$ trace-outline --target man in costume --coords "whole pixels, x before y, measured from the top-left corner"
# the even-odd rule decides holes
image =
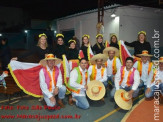
[[[137,69],[139,72],[141,81],[140,79],[139,89],[140,88],[144,88],[144,90],[146,90],[147,80],[149,76],[150,71],[153,69],[153,63],[148,61],[149,58],[153,56],[149,54],[147,50],[143,50],[142,53],[143,54],[139,54],[137,55],[141,57],[141,60],[140,61],[136,61],[133,67]]]
[[[90,80],[91,79],[87,76],[89,75],[87,70],[86,68],[88,64],[87,65],[87,60],[83,58],[79,60],[81,61],[80,62],[79,67],[74,68],[71,72],[70,74],[70,78],[68,84],[68,86],[67,86],[70,91],[72,91],[72,97],[73,97],[72,99],[75,103],[76,101],[76,106],[82,109],[87,109],[89,108],[89,104],[87,99],[86,96],[85,91],[86,91],[88,87],[87,88],[87,84]]]
[[[116,73],[120,68],[121,67],[121,63],[118,57],[119,57],[119,50],[117,48],[113,47],[108,47],[104,49],[103,53],[107,55],[109,57],[106,63],[105,63],[107,70],[107,79],[108,77],[107,81],[111,80],[110,81],[112,82],[113,88],[114,86],[114,77]]]
[[[160,56],[159,63],[159,69],[155,69],[151,70],[151,71],[148,78],[147,83],[147,89],[145,93],[146,98],[149,98],[153,96],[154,95],[154,91],[157,90],[157,91],[160,90],[163,97],[163,55],[161,58]]]
[[[111,98],[113,98],[115,94],[116,90],[123,89],[126,91],[128,91],[128,95],[130,99],[131,98],[133,97],[133,98],[138,96],[139,90],[138,85],[139,87],[140,81],[140,76],[138,71],[134,68],[133,67],[133,59],[132,57],[128,57],[127,59],[126,57],[126,66],[122,66],[117,72],[115,76],[115,88],[112,89],[111,94]]]
[[[41,69],[39,75],[40,85],[44,98],[45,101],[47,105],[48,106],[52,107],[56,105],[56,100],[55,96],[58,95],[58,103],[63,109],[64,105],[62,101],[63,98],[64,100],[66,89],[66,88],[62,83],[62,75],[60,70],[56,65],[60,63],[61,59],[60,61],[57,57],[56,59],[53,54],[48,54],[44,60],[45,60],[47,65]]]
[[[95,80],[99,81],[103,83],[106,89],[108,83],[107,82],[107,73],[106,68],[102,66],[107,60],[107,58],[105,54],[96,54],[98,55],[93,56],[90,61],[92,65],[90,66],[89,67],[88,71],[90,79],[90,81]]]

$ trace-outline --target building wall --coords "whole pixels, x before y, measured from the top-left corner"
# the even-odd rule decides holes
[[[119,40],[127,40],[125,41],[131,42],[137,40],[137,36],[138,32],[142,30],[146,31],[147,35],[147,41],[149,41],[152,47],[152,53],[154,50],[154,41],[158,39],[151,38],[155,35],[154,30],[159,31],[160,36],[159,37],[159,46],[161,55],[163,55],[163,40],[163,36],[161,36],[161,32],[163,32],[163,22],[162,24],[163,18],[163,9],[158,9],[146,7],[134,6],[125,6],[116,8],[112,9],[109,9],[105,10],[104,15],[104,40],[109,40],[111,32],[117,34]],[[95,44],[96,29],[97,19],[97,12],[92,12],[92,13],[75,16],[67,18],[63,18],[56,20],[55,20],[57,24],[57,29],[56,27],[57,32],[61,32],[63,30],[67,30],[74,29],[75,31],[75,35],[81,40],[82,35],[85,34],[89,34],[90,36],[90,40],[92,45]],[[113,12],[118,16],[114,18],[109,17]],[[133,52],[133,48],[129,48],[130,51]]]

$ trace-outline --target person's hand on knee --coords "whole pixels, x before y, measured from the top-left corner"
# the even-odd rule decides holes
[[[147,94],[152,90],[149,88],[147,88],[146,93]]]
[[[54,90],[53,94],[54,96],[58,94],[59,90],[59,88],[57,86]]]
[[[51,103],[55,105],[56,104],[56,100],[53,95],[50,99],[49,97]]]

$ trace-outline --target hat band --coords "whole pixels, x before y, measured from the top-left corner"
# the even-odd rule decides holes
[[[163,61],[163,57],[160,57],[160,60]]]
[[[54,58],[54,55],[48,55],[47,58]]]
[[[148,54],[148,52],[142,52],[142,54]]]
[[[129,100],[130,99],[126,99],[124,96],[124,92],[121,93],[121,97],[124,101],[128,102]]]

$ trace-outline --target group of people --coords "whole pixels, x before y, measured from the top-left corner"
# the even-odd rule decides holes
[[[52,107],[56,105],[56,101],[55,96],[58,95],[58,103],[61,107],[65,107],[62,100],[65,96],[66,90],[68,90],[71,92],[69,96],[69,104],[72,105],[74,101],[77,107],[84,109],[89,109],[89,104],[88,99],[85,92],[89,89],[87,85],[95,80],[102,82],[106,90],[108,86],[109,80],[113,88],[110,93],[112,99],[115,97],[115,92],[120,89],[125,89],[125,91],[128,91],[128,96],[130,99],[138,96],[140,89],[144,89],[146,98],[153,97],[155,87],[158,87],[163,95],[163,57],[160,57],[159,62],[159,70],[155,69],[154,64],[150,61],[151,53],[151,48],[150,44],[146,40],[146,32],[142,31],[138,33],[138,40],[131,43],[124,41],[124,43],[128,46],[134,47],[134,57],[126,57],[126,63],[123,67],[119,58],[119,47],[116,35],[112,35],[109,46],[108,48],[103,41],[103,34],[97,34],[96,39],[96,44],[92,47],[89,42],[90,36],[85,34],[82,38],[82,44],[80,49],[83,53],[83,58],[78,59],[80,51],[75,48],[76,44],[76,40],[69,40],[69,49],[64,44],[64,35],[60,34],[56,34],[57,40],[57,44],[53,50],[48,46],[47,41],[47,37],[44,33],[39,35],[38,44],[35,49],[27,53],[17,57],[12,58],[12,60],[18,60],[26,56],[36,53],[40,59],[40,60],[44,59],[46,61],[46,65],[40,70],[39,77],[40,83],[40,87],[42,91],[44,99],[47,105]],[[62,57],[63,53],[67,57],[68,61],[76,62],[78,66],[71,67],[70,75],[67,85],[63,81],[63,73],[58,65],[61,64],[63,58]],[[89,59],[88,49],[89,45],[93,51],[95,55]],[[104,98],[99,99],[104,101]],[[155,78],[157,74],[159,77]],[[101,89],[99,87],[99,92]]]

